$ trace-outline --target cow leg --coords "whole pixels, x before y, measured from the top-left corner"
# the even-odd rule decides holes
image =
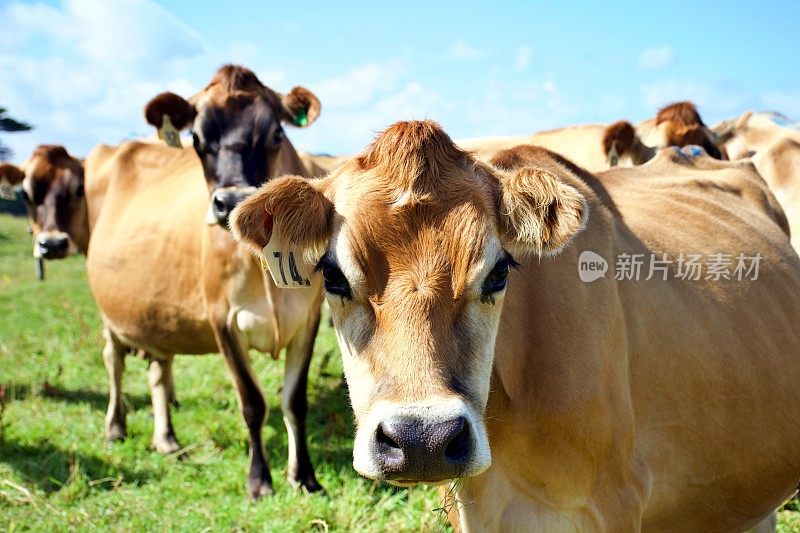
[[[105,342],[102,354],[104,362],[109,378],[109,403],[105,423],[105,438],[107,443],[122,440],[126,437],[125,407],[122,401],[122,379],[125,363],[125,357],[127,349],[106,325],[103,331]]]
[[[173,375],[170,367],[169,379],[167,385],[167,397],[169,405],[176,408],[181,407],[177,399],[175,388]]]
[[[288,456],[287,477],[290,484],[296,487],[301,487],[310,492],[320,491],[324,488],[317,481],[308,450],[305,425],[307,413],[307,378],[320,318],[319,313],[312,323],[297,335],[287,347],[284,379],[281,398],[283,418],[288,434]]]
[[[178,451],[180,447],[175,436],[170,414],[170,389],[174,388],[172,384],[172,369],[173,355],[162,358],[150,358],[148,370],[148,382],[150,389],[154,420],[154,430],[151,447],[158,452],[164,454],[170,454]]]
[[[264,449],[262,435],[262,428],[268,413],[268,406],[251,370],[247,357],[247,353],[242,344],[227,326],[215,326],[214,332],[235,387],[241,410],[249,435],[250,463],[247,486],[249,495],[254,499],[274,494],[268,461]]]

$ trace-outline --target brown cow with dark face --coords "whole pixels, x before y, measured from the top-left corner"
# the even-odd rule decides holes
[[[150,361],[149,379],[154,413],[153,448],[165,454],[180,449],[171,421],[169,403],[174,397],[172,362],[175,354],[222,353],[234,382],[249,435],[250,463],[246,489],[254,499],[273,493],[272,480],[261,433],[269,408],[247,358],[250,348],[278,357],[286,349],[286,368],[280,403],[289,437],[288,481],[309,491],[320,490],[307,448],[305,428],[307,375],[320,315],[321,283],[293,291],[279,291],[242,244],[235,242],[227,230],[227,218],[236,203],[261,184],[285,172],[312,177],[283,131],[283,125],[309,126],[319,114],[319,102],[310,91],[297,87],[284,96],[263,85],[248,68],[228,65],[220,69],[207,87],[188,100],[173,94],[158,95],[144,109],[148,121],[160,129],[160,136],[174,145],[180,145],[175,128],[192,127],[195,148],[177,148],[134,141],[115,147],[98,146],[87,158],[87,198],[92,234],[87,263],[88,281],[104,320],[106,344],[103,354],[110,381],[110,395],[106,423],[106,439],[115,441],[126,436],[125,412],[121,394],[124,357],[131,348],[143,350]]]
[[[23,198],[28,209],[34,242],[34,257],[44,259],[61,259],[71,254],[86,253],[89,240],[89,231],[86,206],[84,195],[84,170],[81,162],[70,155],[64,147],[59,145],[40,145],[34,151],[24,167],[24,178],[22,182]]]

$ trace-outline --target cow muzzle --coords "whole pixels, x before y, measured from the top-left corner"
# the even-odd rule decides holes
[[[369,478],[386,480],[395,485],[412,485],[418,483],[440,484],[456,478],[475,475],[488,468],[491,462],[488,440],[483,425],[466,403],[460,400],[447,400],[441,404],[421,406],[395,406],[387,402],[375,407],[365,423],[359,425],[354,451],[354,467],[360,473]]]
[[[49,260],[65,258],[69,252],[69,238],[66,233],[56,232],[41,232],[36,236],[34,255],[37,258],[41,258]]]
[[[206,220],[209,225],[221,225],[225,230],[229,229],[229,218],[231,213],[236,206],[256,190],[256,187],[227,187],[217,189],[212,193]]]

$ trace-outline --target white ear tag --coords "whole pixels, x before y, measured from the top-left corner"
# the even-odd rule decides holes
[[[274,226],[273,233],[268,243],[263,249],[262,266],[268,270],[276,286],[283,288],[304,288],[310,286],[310,278],[313,272],[305,272],[310,269],[305,262],[301,251],[290,249],[279,249],[275,243],[282,242],[276,236]]]
[[[16,194],[13,187],[5,178],[0,181],[0,199],[12,201],[16,200]]]
[[[169,115],[164,114],[162,117],[162,125],[158,132],[158,137],[164,141],[169,147],[182,148],[179,131],[175,128],[170,119]]]

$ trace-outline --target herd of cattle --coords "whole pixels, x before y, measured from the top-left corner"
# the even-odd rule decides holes
[[[221,353],[232,376],[249,436],[250,464],[246,490],[254,499],[272,493],[271,475],[261,436],[268,405],[247,360],[249,349],[286,357],[281,406],[289,437],[288,480],[310,492],[320,490],[306,443],[307,377],[323,301],[327,301],[335,327],[357,425],[353,457],[358,473],[400,486],[441,484],[452,524],[461,531],[549,530],[772,531],[776,509],[800,483],[800,261],[795,250],[800,240],[800,130],[779,115],[753,112],[709,128],[688,101],[666,106],[651,121],[568,127],[518,138],[488,138],[454,141],[433,121],[399,122],[389,127],[358,157],[317,157],[295,151],[283,126],[308,127],[320,114],[320,101],[301,86],[283,95],[267,87],[247,68],[229,65],[218,70],[207,87],[187,100],[169,92],[154,97],[144,113],[160,137],[95,148],[82,162],[57,145],[40,145],[22,168],[3,163],[0,175],[6,186],[20,186],[32,221],[35,258],[58,259],[74,253],[86,254],[88,280],[104,324],[103,358],[111,382],[105,439],[125,439],[126,426],[121,384],[126,355],[136,351],[147,359],[154,420],[153,447],[163,454],[180,450],[169,414],[176,397],[171,366],[175,354]],[[604,258],[728,254],[760,257],[758,275],[744,281],[725,276],[624,278],[610,274],[588,284],[577,276],[580,253],[588,250]],[[193,146],[183,146],[177,131],[191,129]]]

